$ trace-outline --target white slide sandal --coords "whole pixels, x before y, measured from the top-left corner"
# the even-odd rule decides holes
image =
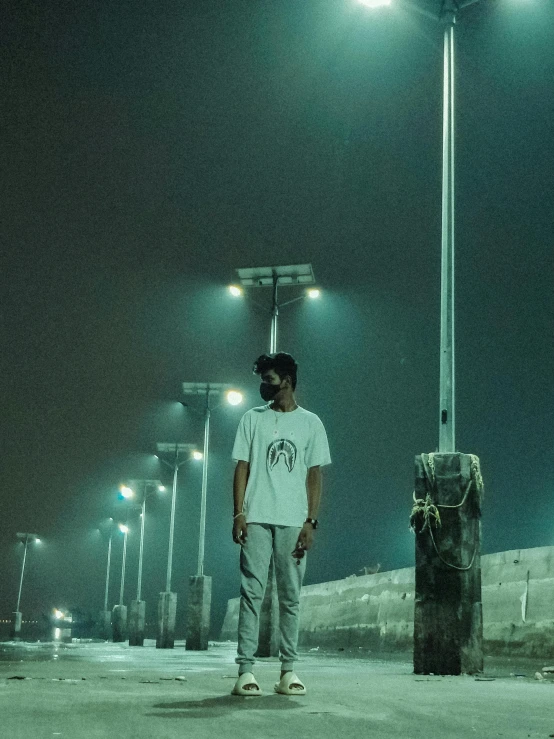
[[[231,692],[232,695],[241,696],[262,696],[263,694],[252,672],[246,672],[239,676]],[[256,688],[249,689],[245,689],[244,685],[249,685],[252,684],[256,685]]]
[[[306,695],[306,689],[304,685],[294,672],[287,672],[278,683],[275,683],[274,689],[276,693],[280,693],[286,695]],[[294,685],[302,687],[290,687]]]

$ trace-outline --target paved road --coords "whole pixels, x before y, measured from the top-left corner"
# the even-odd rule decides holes
[[[153,641],[140,648],[109,644],[60,645],[0,645],[0,738],[5,739],[108,739],[170,739],[188,737],[195,739],[297,737],[301,739],[350,739],[356,737],[416,739],[456,739],[475,738],[544,739],[554,735],[554,679],[534,680],[534,665],[527,665],[525,677],[516,677],[509,666],[491,666],[488,673],[496,676],[488,681],[467,677],[414,676],[410,662],[383,661],[305,651],[296,671],[307,685],[307,696],[288,697],[274,694],[272,688],[279,671],[279,663],[272,659],[259,661],[255,672],[266,695],[260,698],[239,698],[229,695],[236,675],[234,643],[212,643],[208,652],[186,652],[181,642],[172,650],[156,650]]]

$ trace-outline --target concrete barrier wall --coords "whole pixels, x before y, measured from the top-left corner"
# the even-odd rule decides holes
[[[407,651],[412,649],[414,598],[414,567],[302,587],[301,599],[300,645],[305,646],[319,646],[337,649],[341,648],[364,647],[376,652]],[[482,556],[482,592],[485,653],[554,658],[554,546],[496,553]],[[239,598],[229,601],[221,635],[222,640],[236,640]]]

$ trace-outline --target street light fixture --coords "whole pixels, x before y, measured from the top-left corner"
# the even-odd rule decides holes
[[[22,615],[20,611],[20,605],[24,576],[27,556],[27,552],[29,543],[40,543],[40,540],[37,534],[29,533],[24,533],[18,532],[16,535],[17,539],[24,544],[24,549],[18,594],[16,609],[13,615],[12,634],[12,638],[15,640],[19,640],[21,631],[22,621]]]
[[[235,406],[239,405],[243,399],[242,394],[228,384],[220,383],[183,382],[182,387],[184,395],[202,396],[205,398],[204,420],[205,420],[202,477],[200,526],[197,575],[190,578],[187,627],[186,649],[203,650],[208,649],[208,641],[211,595],[211,578],[204,575],[206,512],[210,424],[211,410],[211,399],[225,393],[227,402]]]
[[[173,471],[173,478],[167,567],[165,592],[160,593],[158,604],[158,620],[159,628],[156,643],[156,648],[173,648],[176,615],[177,595],[171,591],[174,537],[178,472],[181,466],[191,459],[197,460],[203,456],[195,449],[196,444],[188,443],[164,443],[158,442],[156,446],[158,452],[157,457],[161,462]],[[159,454],[169,454],[173,457],[171,463],[162,458]]]
[[[270,354],[277,352],[277,334],[279,310],[283,307],[308,297],[313,299],[320,296],[320,291],[315,288],[309,288],[305,294],[280,304],[278,298],[278,287],[293,286],[306,286],[315,284],[313,269],[311,264],[297,264],[261,267],[236,268],[242,288],[272,288],[271,326],[270,333]],[[243,293],[232,293],[237,295]]]

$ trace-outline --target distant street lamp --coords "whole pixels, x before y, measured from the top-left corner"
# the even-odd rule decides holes
[[[122,563],[120,587],[119,603],[113,607],[112,618],[113,642],[121,642],[125,641],[127,632],[127,607],[123,605],[125,577],[127,542],[129,530],[128,526],[119,523],[118,528],[123,535],[123,544]]]
[[[146,501],[148,494],[156,491],[163,492],[165,489],[160,480],[142,479],[129,480],[127,485],[122,485],[120,489],[121,495],[127,500],[136,500],[134,507],[140,509],[140,522],[141,520],[139,552],[137,592],[136,600],[131,601],[128,623],[129,646],[144,646],[144,638],[146,606],[145,601],[141,600],[143,564],[144,541],[146,514]]]
[[[207,650],[210,615],[211,591],[211,577],[204,575],[205,538],[209,448],[210,422],[212,408],[210,400],[226,392],[226,399],[229,404],[236,406],[242,402],[243,398],[242,394],[229,385],[221,383],[209,383],[185,382],[182,385],[184,395],[205,396],[204,419],[205,423],[204,434],[200,525],[197,575],[190,578],[189,589],[186,650]]]
[[[127,539],[129,531],[128,525],[119,524],[118,528],[124,534],[123,542],[122,565],[120,585],[119,605],[122,606],[123,604],[125,579],[126,561]]]
[[[108,608],[108,601],[110,577],[111,561],[113,535],[115,528],[115,522],[111,517],[99,526],[99,530],[102,534],[107,528],[108,534],[108,545],[106,571],[104,598],[104,607],[100,614],[100,635],[104,638],[108,638],[111,622],[111,612]]]
[[[173,648],[176,616],[177,594],[171,592],[175,517],[176,509],[177,486],[178,472],[181,466],[191,459],[197,460],[202,458],[202,454],[195,450],[195,445],[190,443],[157,443],[158,459],[173,471],[173,479],[169,537],[168,555],[165,592],[160,593],[158,604],[158,634],[156,642],[156,648]],[[171,454],[173,459],[171,463],[162,458],[160,454]],[[185,459],[180,456],[189,454]]]
[[[311,288],[303,295],[280,304],[278,298],[278,288],[288,286],[304,286],[314,284],[315,280],[312,264],[295,264],[263,267],[241,268],[236,269],[241,286],[231,285],[229,290],[233,296],[238,297],[244,295],[244,288],[264,288],[272,288],[271,326],[270,331],[270,353],[276,353],[279,310],[288,305],[307,298],[316,299],[320,297],[320,290],[316,288]]]
[[[24,549],[18,594],[16,609],[13,615],[14,615],[12,627],[12,638],[17,641],[20,637],[22,621],[22,615],[20,611],[20,606],[27,554],[28,545],[33,542],[40,543],[40,540],[37,534],[29,533],[17,533],[16,538],[24,544]]]

